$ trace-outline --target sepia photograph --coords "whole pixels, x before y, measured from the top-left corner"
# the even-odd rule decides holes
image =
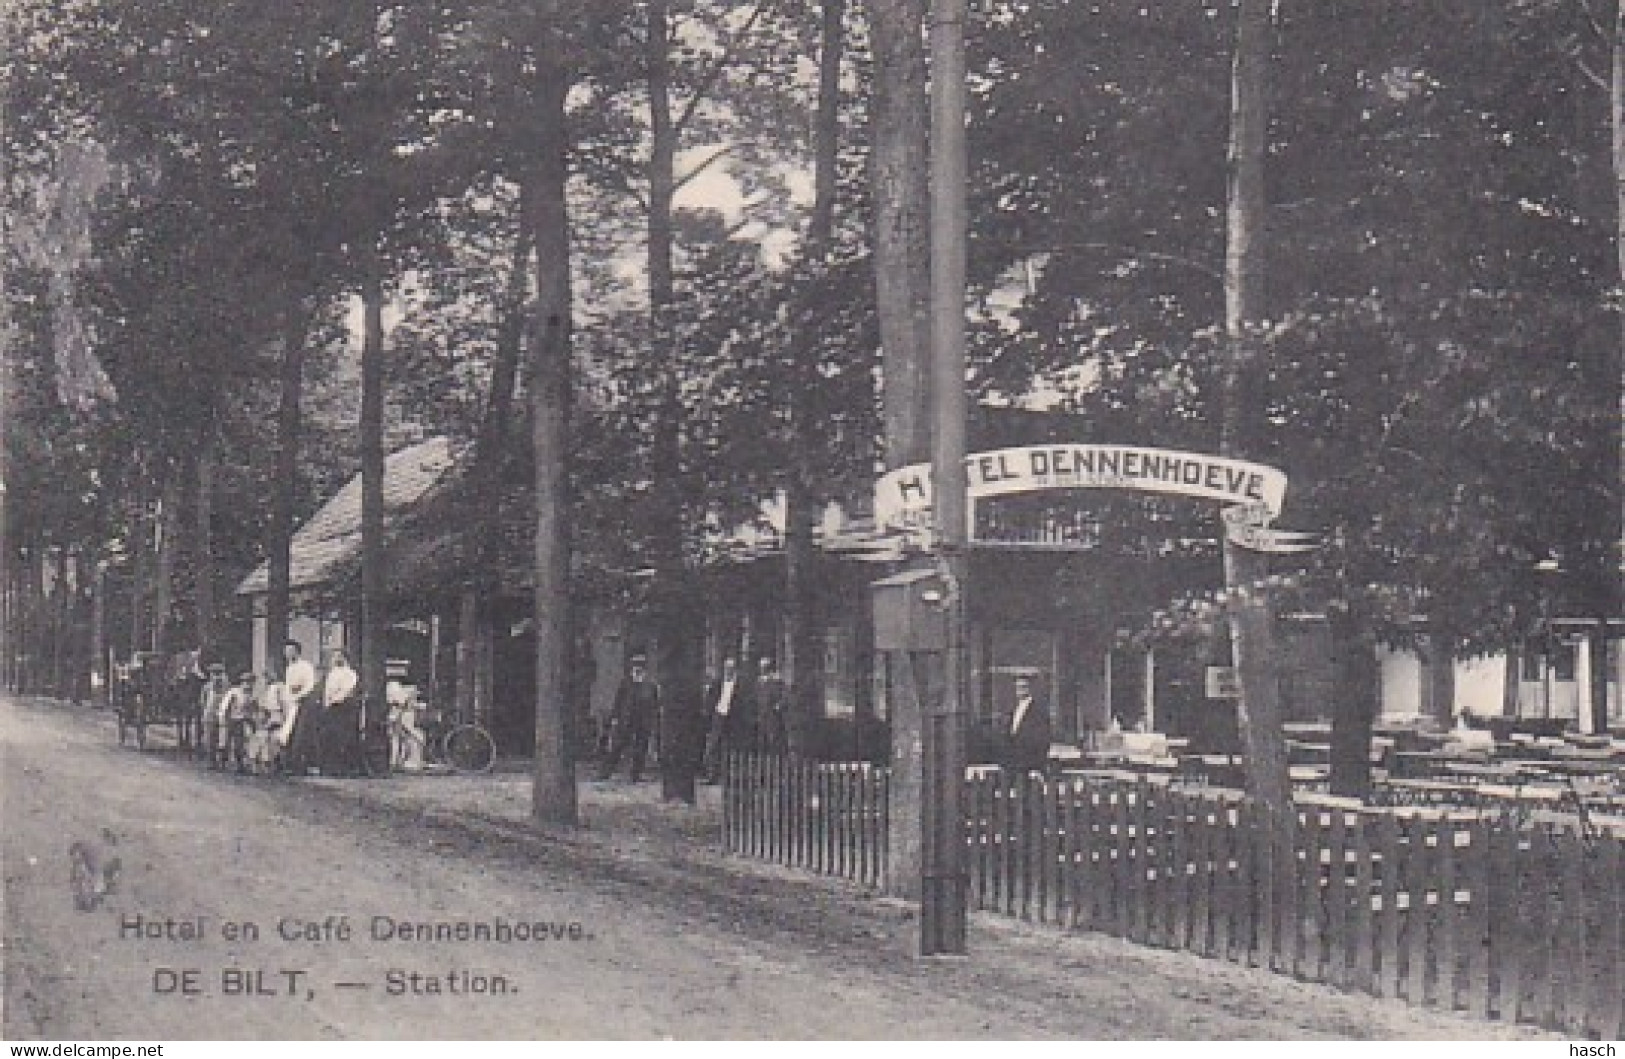
[[[17,1055],[187,1055],[186,1042],[885,1041],[1296,1042],[1513,1042],[1554,1055],[1613,1055],[1625,1014],[1625,0],[0,0],[0,1035]]]

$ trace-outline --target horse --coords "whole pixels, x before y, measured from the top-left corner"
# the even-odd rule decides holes
[[[162,692],[176,726],[177,745],[183,751],[196,749],[201,735],[202,689],[205,679],[200,648],[170,654],[163,672],[164,687]]]

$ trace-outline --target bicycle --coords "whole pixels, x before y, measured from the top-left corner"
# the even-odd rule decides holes
[[[419,736],[397,726],[395,745],[401,749],[400,759],[411,757],[407,742],[421,739],[422,766],[425,771],[446,771],[481,773],[488,772],[495,766],[496,748],[492,736],[479,724],[445,720],[437,711],[425,710],[420,713]],[[391,766],[400,769],[404,760],[393,760]]]

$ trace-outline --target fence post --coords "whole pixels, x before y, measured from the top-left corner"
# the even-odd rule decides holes
[[[1399,820],[1391,809],[1378,815],[1378,843],[1381,867],[1381,899],[1378,914],[1379,955],[1377,995],[1388,998],[1398,997],[1399,988],[1399,941],[1400,921],[1398,903],[1401,864]]]
[[[724,851],[730,853],[736,852],[734,828],[738,818],[731,800],[731,795],[735,789],[732,754],[724,756],[722,772],[723,842]]]
[[[1347,872],[1347,811],[1338,807],[1331,812],[1327,837],[1329,863],[1324,893],[1327,913],[1327,981],[1341,990],[1349,984],[1351,941],[1348,926],[1349,882]]]
[[[1190,841],[1190,801],[1187,795],[1170,789],[1167,796],[1169,810],[1167,817],[1171,831],[1172,869],[1171,889],[1172,913],[1168,946],[1175,949],[1185,949],[1189,947],[1188,939],[1192,912],[1192,901],[1189,868],[1191,858]]]
[[[1190,948],[1201,955],[1210,956],[1215,953],[1213,938],[1213,910],[1215,802],[1211,795],[1201,794],[1194,797],[1194,822],[1192,830],[1192,860],[1195,871],[1192,879],[1193,901]]]
[[[1035,912],[1035,904],[1041,909],[1042,902],[1040,853],[1042,845],[1042,833],[1040,804],[1042,781],[1035,778],[1031,772],[1016,777],[1016,789],[1018,793],[1017,832],[1018,869],[1021,875],[1020,898],[1020,915],[1025,921],[1040,918],[1040,913]]]
[[[1534,945],[1529,973],[1532,989],[1531,1004],[1534,1021],[1548,1028],[1557,1029],[1552,1016],[1555,1003],[1555,991],[1553,987],[1554,955],[1551,937],[1560,927],[1554,904],[1554,887],[1560,885],[1556,872],[1550,870],[1553,862],[1554,840],[1550,825],[1541,824],[1535,829],[1530,842],[1530,865],[1534,872],[1532,880],[1530,926]]]
[[[1116,782],[1112,788],[1112,825],[1114,914],[1112,920],[1112,931],[1117,937],[1128,938],[1132,930],[1133,894],[1130,859],[1131,852],[1130,813],[1126,783]]]
[[[1598,888],[1599,916],[1598,949],[1602,964],[1598,969],[1599,997],[1595,1008],[1594,1029],[1604,1038],[1625,1039],[1625,886],[1605,885]],[[1597,849],[1597,871],[1599,880],[1609,884],[1625,877],[1625,837],[1599,838]]]
[[[1043,849],[1044,863],[1044,918],[1046,923],[1057,924],[1063,922],[1065,872],[1063,862],[1063,852],[1065,839],[1060,809],[1064,781],[1058,778],[1046,778],[1043,785],[1044,795],[1043,825],[1045,837]]]
[[[1080,911],[1080,898],[1084,866],[1080,859],[1086,847],[1083,836],[1080,832],[1080,783],[1075,780],[1064,780],[1060,785],[1062,827],[1064,831],[1064,866],[1061,879],[1064,912],[1059,922],[1070,928],[1078,928],[1083,918]]]
[[[1457,843],[1458,827],[1446,814],[1441,822],[1439,857],[1439,892],[1435,995],[1437,1003],[1447,1011],[1455,1010],[1460,928],[1460,917],[1456,899],[1457,885]]]
[[[1247,801],[1241,806],[1240,835],[1244,843],[1237,856],[1239,891],[1234,907],[1245,959],[1250,958],[1265,969],[1291,971],[1281,958],[1284,945],[1279,930],[1278,910],[1280,898],[1279,883],[1281,876],[1277,863],[1279,848],[1274,839],[1275,825],[1267,807],[1261,803]]]
[[[1377,815],[1363,809],[1355,813],[1354,850],[1355,875],[1351,926],[1350,930],[1353,948],[1354,982],[1360,992],[1379,995],[1375,968],[1376,936],[1372,902],[1377,885],[1375,871],[1376,844],[1372,840],[1371,830]]]
[[[1469,894],[1465,979],[1467,1009],[1478,1017],[1489,1020],[1492,1016],[1490,980],[1491,952],[1491,922],[1497,912],[1491,883],[1495,859],[1490,855],[1491,825],[1480,817],[1470,827],[1469,853],[1464,868]]]
[[[1523,964],[1520,939],[1524,924],[1524,892],[1523,877],[1527,864],[1522,852],[1522,836],[1516,828],[1506,827],[1497,850],[1502,856],[1497,858],[1499,869],[1506,873],[1506,901],[1492,951],[1500,958],[1501,965],[1499,1013],[1503,1021],[1516,1025],[1520,1018],[1523,994]]]
[[[1153,892],[1151,879],[1152,851],[1150,836],[1151,814],[1149,804],[1150,786],[1147,778],[1142,776],[1132,787],[1132,862],[1133,872],[1130,890],[1133,907],[1129,936],[1137,942],[1145,943],[1149,937],[1150,910]]]
[[[1565,831],[1561,847],[1563,888],[1562,914],[1566,925],[1563,963],[1567,972],[1561,993],[1563,1028],[1566,1033],[1578,1036],[1585,1034],[1588,1014],[1586,1000],[1590,985],[1592,955],[1590,951],[1591,937],[1587,927],[1590,918],[1585,886],[1587,861],[1591,850],[1576,829]],[[1625,880],[1616,880],[1619,885],[1625,885]]]
[[[1433,857],[1428,839],[1437,837],[1437,822],[1419,813],[1410,820],[1408,829],[1407,870],[1404,877],[1408,902],[1403,940],[1405,953],[1404,958],[1405,990],[1407,1001],[1414,1006],[1422,1006],[1426,1000],[1426,972],[1430,912],[1428,898],[1430,883],[1437,875],[1431,870]]]
[[[1299,812],[1299,825],[1295,832],[1300,840],[1301,857],[1295,849],[1293,860],[1297,867],[1299,882],[1296,905],[1298,927],[1294,930],[1298,953],[1296,972],[1299,977],[1311,981],[1324,980],[1323,955],[1326,920],[1325,896],[1322,886],[1322,858],[1326,837],[1322,808],[1311,807]]]

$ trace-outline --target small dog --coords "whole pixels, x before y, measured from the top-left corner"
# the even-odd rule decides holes
[[[93,911],[99,907],[105,898],[114,893],[122,862],[117,854],[118,839],[111,829],[103,828],[99,839],[74,841],[69,847],[70,871],[70,885],[76,909],[83,911]]]

